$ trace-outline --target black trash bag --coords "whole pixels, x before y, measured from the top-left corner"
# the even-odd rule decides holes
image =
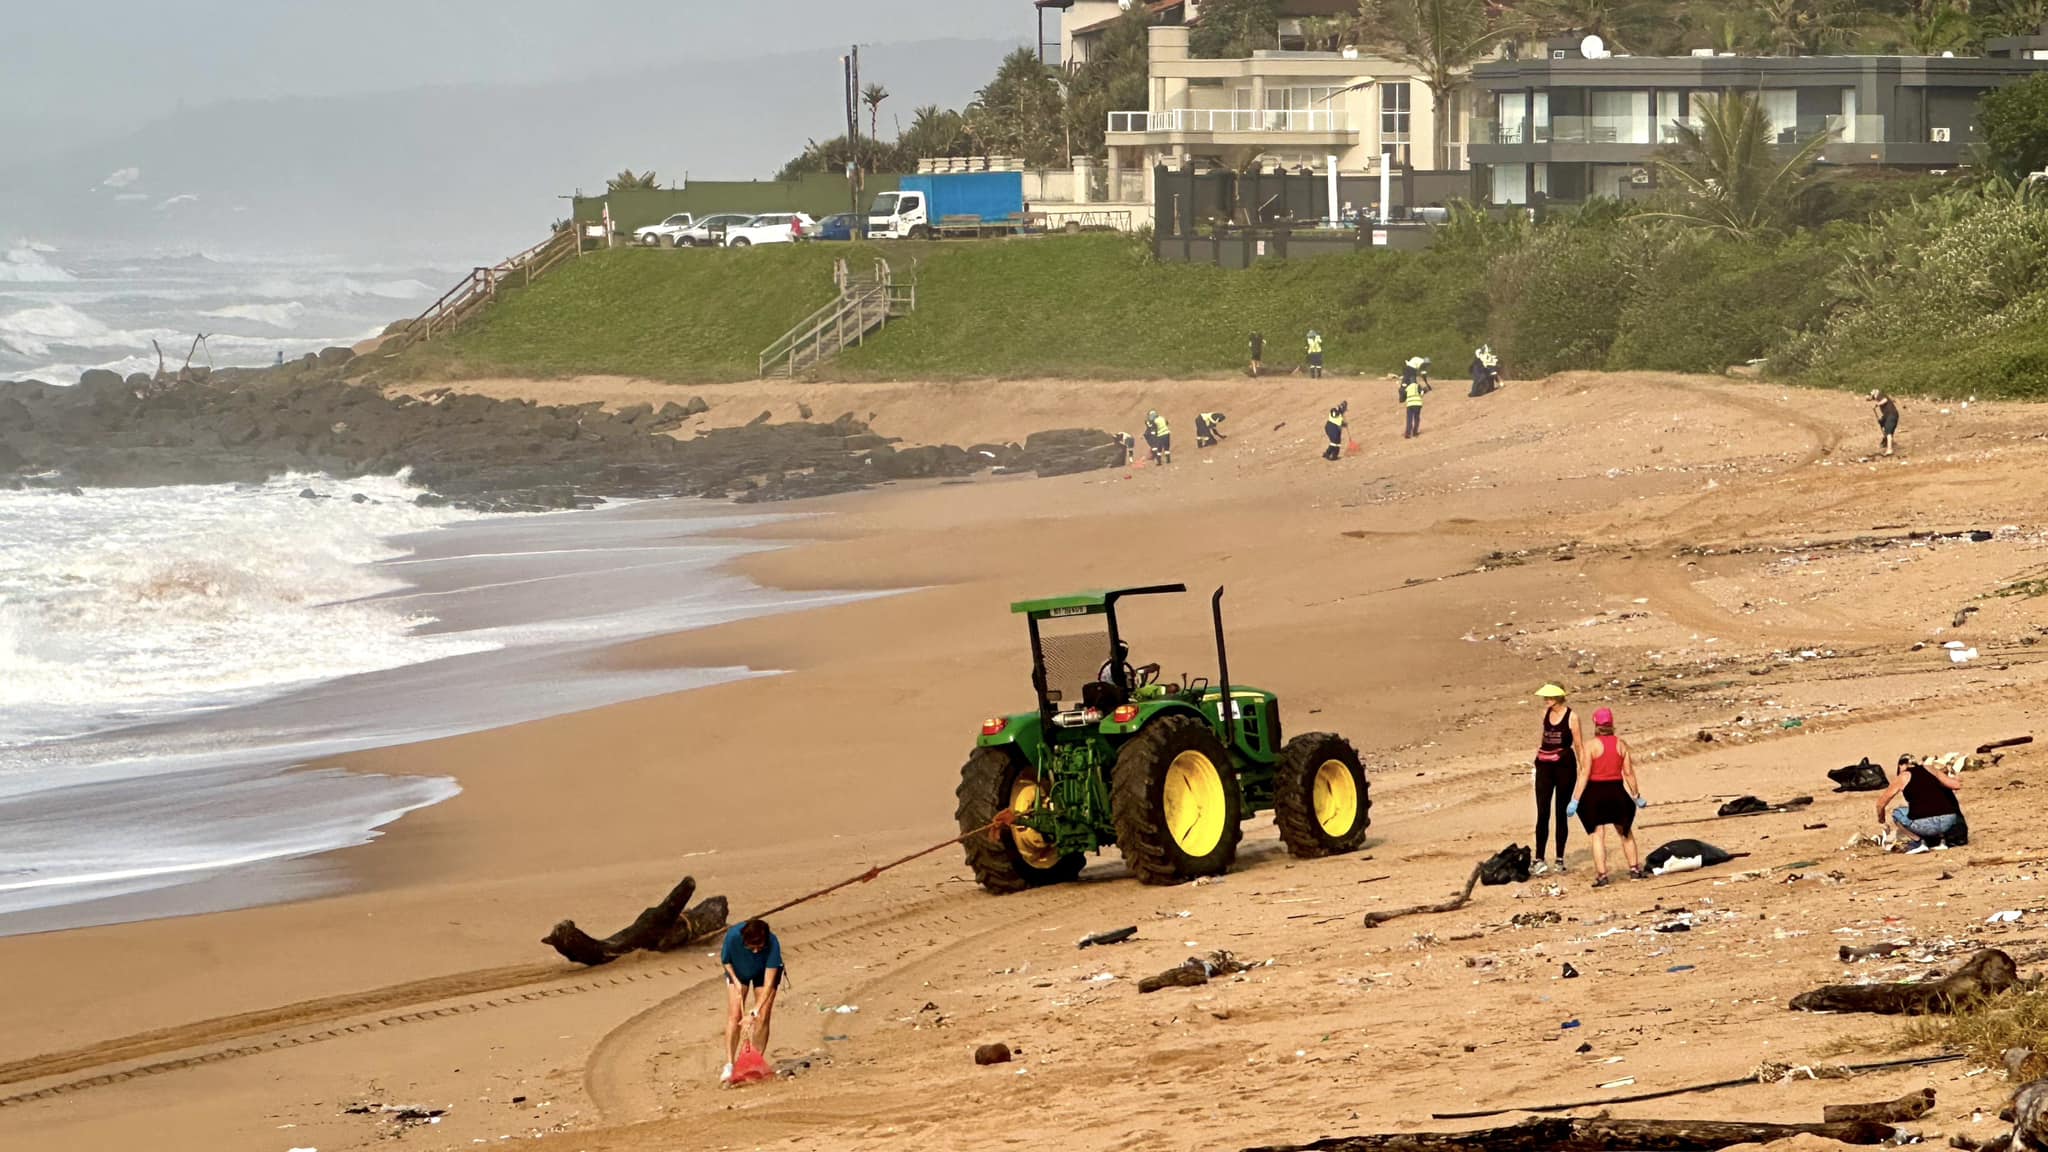
[[[1859,763],[1828,771],[1827,776],[1837,784],[1836,792],[1848,792],[1882,790],[1889,787],[1890,781],[1883,768],[1872,763],[1866,755]]]
[[[1516,844],[1511,844],[1482,863],[1480,867],[1480,880],[1483,885],[1495,886],[1527,882],[1530,878],[1532,863],[1532,849]]]
[[[1753,795],[1745,795],[1722,805],[1717,812],[1718,816],[1725,817],[1770,811],[1771,807],[1767,802]]]
[[[1709,867],[1724,863],[1734,858],[1731,854],[1713,845],[1695,839],[1682,839],[1665,843],[1649,853],[1645,860],[1645,867],[1654,873],[1674,861],[1685,861],[1697,858],[1700,862],[1698,867]]]

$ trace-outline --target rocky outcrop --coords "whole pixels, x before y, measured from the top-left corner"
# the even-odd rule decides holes
[[[1071,430],[1035,434],[1020,445],[902,447],[850,413],[830,422],[757,420],[743,427],[708,430],[686,440],[669,435],[709,409],[701,398],[607,411],[598,404],[552,406],[445,391],[403,397],[334,379],[322,370],[346,361],[323,353],[274,371],[220,373],[156,390],[131,384],[113,373],[91,374],[76,387],[0,383],[0,485],[107,486],[252,482],[289,472],[323,472],[340,478],[405,470],[431,491],[422,500],[490,510],[569,509],[609,497],[698,496],[760,502],[839,493],[890,481],[965,476],[991,469],[1053,475],[1119,464],[1122,452],[1106,432]]]

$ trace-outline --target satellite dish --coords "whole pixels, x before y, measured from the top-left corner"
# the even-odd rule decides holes
[[[1605,44],[1602,38],[1597,35],[1588,35],[1582,41],[1580,46],[1582,57],[1589,59],[1603,59],[1607,54]]]

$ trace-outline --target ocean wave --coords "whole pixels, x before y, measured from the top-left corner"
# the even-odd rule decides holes
[[[432,296],[436,291],[422,281],[411,277],[383,280],[364,280],[349,276],[336,276],[315,280],[296,279],[288,277],[273,277],[260,280],[249,289],[249,294],[275,300],[369,298],[389,300],[414,300]]]
[[[75,279],[69,272],[47,260],[47,256],[55,254],[55,248],[32,241],[17,241],[0,259],[0,283],[57,283],[70,282]]]
[[[260,699],[297,685],[497,647],[470,637],[417,635],[432,616],[367,599],[401,585],[369,565],[403,554],[388,538],[471,517],[467,514],[416,507],[404,480],[370,478],[345,484],[299,475],[252,487],[215,486],[89,491],[79,497],[47,492],[0,492],[0,745],[69,736],[182,712]],[[314,501],[297,497],[308,486],[340,498]]]
[[[199,314],[209,318],[249,321],[271,327],[288,329],[295,326],[306,310],[304,303],[294,300],[275,304],[237,304],[204,311]]]
[[[56,304],[20,310],[0,317],[0,345],[26,357],[44,357],[57,347],[84,349],[140,348],[152,339],[161,340],[178,334],[169,329],[124,330],[112,328],[98,319],[67,304]]]

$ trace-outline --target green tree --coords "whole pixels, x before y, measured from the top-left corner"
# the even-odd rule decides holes
[[[656,171],[650,169],[643,173],[635,173],[631,168],[626,168],[608,180],[607,187],[609,191],[615,191],[658,188]]]
[[[880,105],[890,97],[888,90],[878,83],[871,83],[864,88],[861,95],[862,102],[866,104],[870,113],[870,138],[879,138],[878,120]]]
[[[1972,13],[1980,21],[1981,29],[1989,35],[2024,35],[2032,33],[2048,22],[2048,0],[2000,0],[1986,11]]]
[[[1063,98],[1056,75],[1028,48],[1019,48],[1004,59],[996,75],[964,112],[965,128],[983,154],[1019,157],[1032,166],[1054,166],[1067,154],[1064,145]]]
[[[967,146],[967,137],[961,114],[935,105],[926,105],[914,110],[912,124],[900,134],[898,144],[905,160],[913,167],[919,159],[957,156],[963,154]]]
[[[802,153],[785,164],[777,173],[776,179],[787,181],[808,173],[826,173],[843,174],[849,162],[856,162],[863,172],[898,172],[914,166],[914,157],[908,165],[898,145],[866,137],[860,139],[857,146],[850,144],[845,136],[841,135],[822,142],[811,139]]]
[[[1102,156],[1109,112],[1143,110],[1148,104],[1148,17],[1139,9],[1126,12],[1103,35],[1097,51],[1068,80],[1064,116],[1073,154]]]
[[[1757,30],[1751,42],[1765,51],[1780,55],[1818,55],[1840,50],[1850,45],[1871,20],[1871,13],[1854,0],[1756,0],[1752,20]]]
[[[1517,11],[1525,32],[1541,37],[1569,34],[1600,35],[1612,51],[1640,54],[1650,50],[1672,24],[1672,4],[1658,0],[1530,0]]]
[[[1466,83],[1472,65],[1490,54],[1501,41],[1513,34],[1514,26],[1499,18],[1486,0],[1362,0],[1358,25],[1362,38],[1385,55],[1415,68],[1434,98],[1433,132],[1429,166],[1440,163],[1452,94]]]
[[[1978,41],[1978,30],[1964,10],[1948,0],[1930,0],[1926,3],[1914,3],[1909,11],[1887,20],[1878,39],[1888,48],[1914,55],[1935,56],[1945,51],[1968,52]]]
[[[1201,18],[1190,34],[1190,52],[1195,57],[1228,59],[1249,57],[1253,51],[1277,48],[1280,11],[1279,0],[1206,0],[1201,6]]]
[[[1773,126],[1759,97],[1736,91],[1718,99],[1695,100],[1698,124],[1678,124],[1677,157],[1657,159],[1657,167],[1686,201],[1686,210],[1644,214],[1670,219],[1747,240],[1778,232],[1785,225],[1800,190],[1809,179],[1829,136],[1824,132],[1788,149],[1775,146]]]
[[[1979,101],[1978,118],[1983,138],[1983,148],[1992,167],[2003,176],[2014,181],[2024,180],[2031,173],[2048,169],[2048,75],[2036,74],[2020,82],[1989,91]]]

